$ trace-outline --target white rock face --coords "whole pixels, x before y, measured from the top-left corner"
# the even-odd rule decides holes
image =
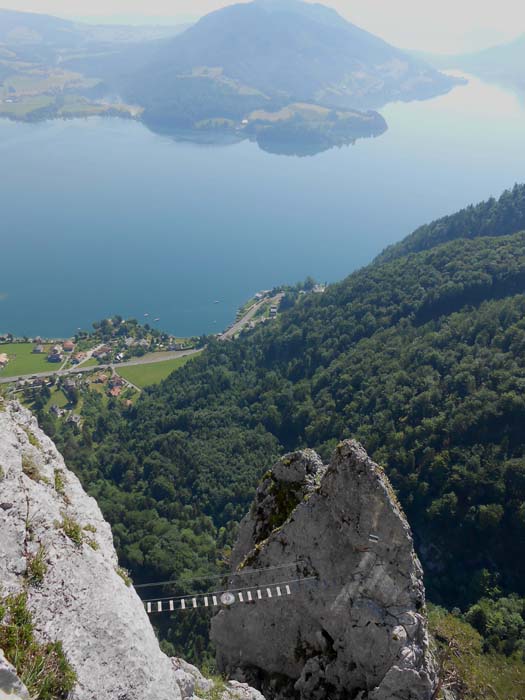
[[[212,638],[216,645],[218,666],[227,673],[260,689],[267,698],[311,700],[358,698],[362,700],[432,700],[437,680],[428,645],[422,570],[415,553],[410,529],[383,471],[371,461],[359,443],[348,441],[340,444],[327,469],[312,450],[288,455],[277,464],[259,488],[250,513],[242,523],[233,558],[238,574],[230,580],[230,589],[273,586],[273,598],[234,605],[218,613],[212,623]],[[292,584],[292,595],[275,599],[275,585],[303,577],[315,577],[309,584]]]
[[[171,662],[161,651],[143,606],[133,588],[128,587],[117,573],[117,559],[109,526],[104,520],[95,500],[87,496],[76,477],[68,470],[53,443],[42,433],[32,415],[15,403],[6,405],[0,402],[0,577],[4,594],[19,592],[24,585],[29,561],[41,550],[47,569],[41,584],[29,586],[29,604],[37,634],[42,640],[61,641],[67,658],[78,676],[78,685],[70,696],[72,700],[181,700],[181,694]],[[64,518],[81,526],[82,543],[78,544],[68,537],[63,526]]]

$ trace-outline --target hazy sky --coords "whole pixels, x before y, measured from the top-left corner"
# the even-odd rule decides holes
[[[324,4],[330,5],[338,10],[349,20],[401,47],[446,52],[475,49],[510,39],[525,32],[525,3],[521,0],[433,0],[324,0]],[[212,10],[231,3],[227,0],[0,0],[0,7],[25,11],[34,11],[79,18],[93,18],[99,21],[118,21],[139,22],[145,20],[159,22],[183,21],[196,18]]]

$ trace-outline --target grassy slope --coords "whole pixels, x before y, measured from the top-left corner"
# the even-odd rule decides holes
[[[448,613],[441,608],[429,605],[429,622],[431,631],[435,641],[435,651],[440,660],[441,674],[444,685],[456,691],[460,700],[523,700],[525,696],[525,664],[517,658],[507,658],[501,655],[492,653],[488,654],[483,653],[483,640],[474,628],[459,618]],[[445,697],[441,691],[435,700],[441,700]]]

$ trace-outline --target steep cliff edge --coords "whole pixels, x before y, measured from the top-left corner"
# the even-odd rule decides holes
[[[197,668],[180,659],[170,659],[161,652],[143,604],[119,567],[110,529],[94,500],[86,495],[79,481],[68,469],[52,441],[43,434],[32,414],[15,402],[6,404],[0,399],[0,700],[28,700],[34,698],[80,700],[223,700],[265,700],[256,690],[235,681],[218,683],[204,677]],[[11,658],[7,659],[2,643],[9,647]]]
[[[142,604],[134,591],[120,576],[110,529],[94,500],[86,495],[76,477],[68,470],[53,443],[41,431],[32,415],[17,404],[0,404],[0,578],[4,596],[27,590],[28,607],[37,638],[43,641],[61,641],[65,655],[77,678],[70,700],[143,700],[150,697],[159,700],[180,700],[181,695],[170,660],[161,651]]]
[[[372,462],[358,443],[349,441],[340,444],[327,468],[312,450],[287,455],[268,473],[260,487],[249,515],[243,520],[233,558],[237,570],[229,584],[232,589],[255,586],[283,591],[287,584],[291,595],[234,605],[219,612],[212,622],[212,638],[217,646],[219,668],[260,688],[267,698],[312,700],[356,698],[374,700],[431,700],[436,686],[436,674],[428,646],[425,598],[421,567],[415,554],[410,528],[382,469]]]

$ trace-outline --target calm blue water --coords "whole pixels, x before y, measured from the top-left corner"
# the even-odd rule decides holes
[[[516,96],[502,89],[474,81],[444,97],[422,103],[389,105],[383,112],[391,128],[386,135],[308,158],[269,155],[250,142],[222,148],[176,143],[132,122],[96,119],[26,125],[0,121],[0,332],[61,337],[108,315],[161,317],[161,327],[181,335],[218,331],[229,323],[237,307],[258,289],[313,276],[320,281],[339,280],[424,222],[501,191],[525,178],[525,107]]]

